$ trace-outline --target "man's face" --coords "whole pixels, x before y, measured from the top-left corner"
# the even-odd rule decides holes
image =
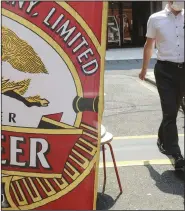
[[[173,3],[173,1],[169,1],[168,3],[170,7],[171,7],[171,6]]]
[[[170,9],[176,12],[179,12],[183,9],[184,5],[183,6],[184,2],[183,2],[169,1],[168,4]]]

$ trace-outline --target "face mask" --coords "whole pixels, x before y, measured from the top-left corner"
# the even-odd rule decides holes
[[[180,3],[174,2],[171,6],[172,9],[176,11],[181,11],[183,8],[182,3]]]

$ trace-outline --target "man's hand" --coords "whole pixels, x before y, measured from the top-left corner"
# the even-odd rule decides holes
[[[142,69],[139,75],[139,78],[142,80],[144,80],[146,75],[147,71],[146,69]]]

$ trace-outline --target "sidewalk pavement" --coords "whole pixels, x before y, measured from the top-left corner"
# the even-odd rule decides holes
[[[118,49],[108,49],[106,52],[106,61],[124,61],[122,60],[126,61],[141,60],[143,59],[143,48],[122,48]],[[152,59],[156,59],[156,55],[155,51],[157,50],[154,49],[152,57]]]
[[[120,167],[118,169],[122,185],[123,191],[122,195],[119,195],[119,189],[114,170],[114,168],[107,168],[107,182],[106,189],[104,194],[102,194],[103,176],[103,169],[99,169],[99,186],[97,202],[97,210],[184,210],[184,173],[182,172],[175,173],[172,166],[168,165],[153,165],[145,164],[144,166],[140,166]]]
[[[127,70],[132,69],[136,69],[141,68],[142,64],[143,54],[143,48],[123,48],[121,49],[109,49],[106,51],[105,64],[105,69],[108,70],[121,70],[125,69]],[[152,56],[152,57],[150,61],[149,68],[153,69],[154,66],[156,62],[156,56],[155,49]]]

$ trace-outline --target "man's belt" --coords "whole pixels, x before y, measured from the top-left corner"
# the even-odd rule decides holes
[[[179,68],[184,68],[185,66],[185,62],[181,63],[177,63],[168,61],[165,61],[157,60],[158,63],[171,65],[175,66]]]

